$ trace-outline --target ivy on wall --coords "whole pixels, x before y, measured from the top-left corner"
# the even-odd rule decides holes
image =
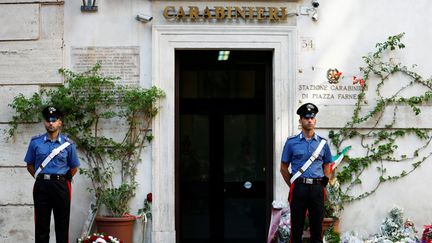
[[[365,66],[359,68],[364,81],[353,112],[352,119],[346,123],[343,128],[329,131],[329,139],[339,152],[345,146],[361,147],[365,152],[361,157],[346,157],[347,163],[340,167],[336,177],[342,187],[335,189],[341,204],[365,198],[374,193],[384,183],[397,180],[409,175],[423,164],[432,154],[425,151],[431,141],[429,134],[429,129],[413,127],[409,128],[400,128],[395,126],[398,117],[409,116],[413,114],[404,114],[399,111],[401,107],[410,107],[414,116],[420,115],[422,106],[432,99],[432,79],[425,79],[414,71],[415,66],[409,68],[400,63],[396,63],[388,56],[406,47],[401,41],[405,33],[387,37],[385,42],[376,44],[376,51],[363,57]],[[377,169],[379,174],[376,185],[370,190],[357,195],[350,194],[353,187],[362,183],[361,177],[368,168],[373,168],[374,165]],[[408,137],[414,135],[420,142],[416,148],[414,143],[409,145],[410,153],[399,155],[397,141]],[[413,164],[409,169],[401,171],[399,175],[388,175],[385,163],[401,163],[403,162]],[[367,98],[368,87],[372,88],[371,81],[377,81],[375,88],[376,98],[374,105],[364,105],[371,103]],[[385,85],[397,81],[396,74],[398,78],[403,77],[410,81],[405,84],[397,83],[392,86],[399,88],[389,95]],[[421,86],[415,90],[418,95],[406,97],[407,90],[415,86]],[[383,119],[385,112],[390,112],[392,119]],[[365,111],[366,107],[371,109]],[[361,141],[355,143],[352,141]]]
[[[138,183],[136,178],[138,165],[141,161],[142,150],[152,139],[151,128],[152,120],[157,114],[159,110],[158,102],[165,97],[164,91],[156,87],[145,88],[115,85],[116,77],[108,77],[101,74],[101,66],[98,62],[93,68],[83,73],[76,73],[71,70],[61,69],[59,71],[65,80],[65,85],[49,89],[42,89],[30,97],[26,97],[22,94],[17,95],[9,105],[15,112],[10,123],[8,133],[11,138],[16,134],[19,125],[29,123],[40,122],[42,118],[41,110],[48,105],[54,105],[64,113],[62,131],[73,140],[84,156],[83,160],[88,163],[88,168],[80,168],[80,173],[85,175],[90,179],[92,187],[88,189],[97,197],[98,204],[104,204],[112,216],[119,217],[130,212],[129,203],[134,196]]]

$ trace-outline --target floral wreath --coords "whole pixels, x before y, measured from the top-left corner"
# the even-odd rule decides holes
[[[121,240],[112,236],[101,234],[103,233],[95,233],[92,235],[88,236],[82,239],[80,237],[77,242],[80,243],[124,243]]]

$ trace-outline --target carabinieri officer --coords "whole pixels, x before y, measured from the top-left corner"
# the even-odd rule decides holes
[[[29,145],[24,160],[27,164],[27,169],[32,176],[36,178],[33,190],[34,209],[35,221],[35,243],[49,243],[51,211],[53,211],[54,216],[56,240],[57,243],[69,243],[69,225],[70,213],[71,191],[71,180],[77,171],[80,164],[76,151],[75,146],[72,141],[60,132],[62,124],[62,114],[59,109],[53,106],[47,106],[42,112],[44,119],[44,123],[47,133],[32,138]]]
[[[330,175],[330,166],[332,157],[330,149],[325,139],[315,133],[316,118],[315,117],[318,112],[318,108],[313,103],[306,103],[298,108],[297,113],[300,117],[299,121],[302,128],[302,132],[295,136],[289,137],[286,142],[283,151],[281,162],[281,173],[285,181],[290,188],[289,200],[291,213],[291,243],[301,243],[306,214],[308,214],[310,225],[311,243],[323,242],[322,229],[322,222],[324,215],[325,185],[327,185]],[[288,170],[291,164],[291,175]]]

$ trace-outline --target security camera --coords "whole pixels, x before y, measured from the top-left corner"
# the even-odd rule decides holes
[[[311,19],[316,22],[317,20],[318,22],[318,13],[316,12],[312,14]]]
[[[318,0],[312,0],[312,5],[314,8],[318,8],[319,7],[319,3]]]
[[[136,17],[136,21],[137,20],[141,22],[150,22],[153,18],[154,17],[142,14],[138,14]]]

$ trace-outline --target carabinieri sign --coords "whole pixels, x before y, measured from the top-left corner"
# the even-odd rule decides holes
[[[249,7],[227,6],[224,7],[220,6],[215,6],[210,9],[207,5],[203,10],[196,6],[191,6],[185,7],[181,6],[177,8],[174,6],[167,6],[164,10],[163,14],[166,19],[170,20],[191,19],[189,20],[210,19],[222,20],[226,19],[261,20],[268,20],[275,21],[286,20],[290,16],[297,16],[296,12],[288,13],[286,7]]]

